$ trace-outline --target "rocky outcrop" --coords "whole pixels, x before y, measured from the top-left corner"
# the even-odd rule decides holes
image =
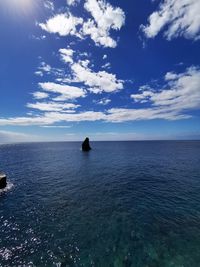
[[[5,174],[1,172],[0,173],[0,189],[2,189],[6,187],[7,183],[7,179],[6,174]]]
[[[89,142],[89,139],[88,136],[82,144],[82,151],[90,151],[91,149]]]

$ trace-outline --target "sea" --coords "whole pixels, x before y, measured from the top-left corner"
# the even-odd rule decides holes
[[[7,267],[43,267],[47,266],[70,267],[200,267],[200,141],[135,141],[131,142],[91,142],[92,150],[89,152],[81,152],[81,142],[32,143],[0,145],[0,169],[8,175],[8,187],[0,191],[0,267]]]

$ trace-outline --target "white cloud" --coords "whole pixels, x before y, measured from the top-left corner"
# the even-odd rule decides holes
[[[40,61],[39,68],[38,66],[36,73],[35,71],[35,75],[42,77],[45,75],[43,74],[47,74],[49,75],[51,74],[57,76],[62,76],[64,75],[64,71],[62,69],[56,68],[51,67],[51,66],[43,61],[41,63]]]
[[[169,40],[176,37],[182,36],[188,39],[192,39],[196,40],[200,39],[200,4],[199,0],[181,0],[177,1],[173,0],[164,0],[159,6],[158,10],[152,13],[148,19],[149,23],[147,26],[142,25],[142,28],[145,34],[148,38],[154,38],[160,31],[164,30],[164,36]]]
[[[123,89],[123,81],[116,78],[116,75],[105,71],[94,72],[89,66],[91,62],[87,59],[83,60],[79,60],[78,62],[74,62],[73,56],[74,52],[72,49],[60,49],[59,52],[60,52],[61,58],[65,63],[69,63],[71,72],[71,77],[67,77],[69,78],[62,80],[71,83],[84,83],[88,90],[94,93],[110,92],[114,92]],[[102,68],[108,68],[110,67],[110,63],[108,63],[104,65],[103,64]]]
[[[45,40],[46,39],[46,35],[34,36],[36,35],[31,35],[31,38],[35,40]]]
[[[80,37],[80,36],[77,31],[76,27],[84,22],[82,18],[78,18],[73,16],[69,13],[70,14],[64,13],[66,14],[58,14],[46,21],[46,23],[40,23],[39,26],[44,30],[50,33],[56,33],[60,35],[60,36],[75,35]]]
[[[73,63],[73,57],[74,51],[71,49],[66,49],[62,48],[64,49],[59,49],[60,54],[62,59],[65,63]]]
[[[67,0],[67,4],[71,6],[73,6],[79,2],[81,1],[79,0]]]
[[[152,90],[151,86],[148,85],[148,84],[144,84],[146,85],[143,85],[139,87],[139,91],[145,91],[143,90],[150,91]]]
[[[97,46],[101,45],[105,47],[115,48],[117,45],[116,41],[111,38],[108,34],[108,33],[103,30],[100,29],[96,26],[94,21],[93,20],[89,20],[83,24],[83,28],[82,29],[83,35],[90,35],[91,39],[94,41]]]
[[[54,11],[54,3],[53,2],[49,0],[45,0],[44,3],[45,8],[50,9],[52,11]]]
[[[110,69],[111,68],[111,64],[109,62],[105,63],[102,67],[104,69]]]
[[[134,94],[130,96],[137,102],[149,102],[152,106],[161,108],[169,111],[173,111],[181,113],[187,110],[196,109],[200,108],[200,68],[196,67],[190,67],[183,73],[177,74],[173,72],[165,74],[165,79],[167,83],[158,91],[148,90],[150,89],[145,90],[140,94]]]
[[[89,111],[85,111],[85,112],[70,114],[54,112],[45,115],[50,119],[53,120],[56,122],[57,120],[61,121],[72,122],[89,121],[94,121],[101,120],[105,119],[105,114],[102,112]]]
[[[188,115],[181,114],[180,115],[178,111],[171,111],[167,109],[157,108],[132,109],[118,108],[113,108],[109,110],[108,111],[108,115],[107,115],[105,120],[109,122],[117,123],[129,121],[146,120],[159,119],[172,120],[176,120],[190,118],[190,116]]]
[[[44,125],[40,127],[45,128],[53,128],[57,129],[55,128],[63,129],[67,129],[73,127],[70,125],[65,126],[67,125]]]
[[[104,61],[106,58],[107,60],[107,55],[105,53],[103,56]]]
[[[45,63],[46,62],[41,62],[39,67],[38,68],[39,71],[50,73],[52,69],[50,65]]]
[[[43,77],[43,72],[41,71],[35,71],[35,75],[42,77]]]
[[[110,103],[111,101],[111,100],[107,98],[103,98],[98,101],[96,103],[100,105],[106,105]]]
[[[34,99],[43,99],[48,98],[49,95],[48,94],[44,92],[41,92],[37,91],[39,92],[34,92],[33,95]]]
[[[98,26],[100,28],[108,30],[113,29],[117,30],[121,28],[123,25],[125,21],[125,15],[122,9],[118,7],[116,8],[112,6],[108,3],[105,2],[107,1],[97,0],[86,0],[85,4],[84,6],[87,11],[90,12]]]
[[[85,97],[86,93],[83,89],[73,86],[66,85],[49,82],[44,82],[46,83],[39,83],[39,86],[45,91],[58,94],[60,95],[56,97],[53,99],[56,101],[58,101],[70,100],[75,99],[81,97]]]
[[[72,103],[65,103],[49,102],[37,102],[35,103],[28,103],[27,106],[29,108],[36,109],[42,111],[62,111],[74,109],[80,106]]]
[[[71,67],[73,74],[76,78],[78,82],[82,82],[86,85],[89,86],[90,91],[94,93],[109,92],[114,92],[123,89],[123,81],[116,79],[116,75],[103,71],[95,72],[91,70],[88,66],[89,61],[79,61],[78,63],[74,63]]]
[[[173,80],[177,79],[177,74],[173,72],[168,72],[167,74],[166,72],[165,79],[167,81]]]
[[[114,108],[100,112],[90,111],[86,111],[70,113],[66,113],[64,109],[72,109],[76,107],[65,106],[65,104],[58,103],[58,105],[54,102],[45,106],[44,103],[29,104],[29,107],[33,108],[37,108],[40,110],[53,110],[58,112],[46,112],[42,115],[38,116],[31,115],[26,117],[6,118],[0,118],[0,125],[19,125],[23,126],[32,125],[53,125],[54,123],[67,122],[94,121],[103,121],[117,123],[128,121],[160,119],[171,120],[187,119],[191,117],[190,110],[199,109],[200,103],[200,68],[196,67],[190,67],[185,72],[177,74],[173,72],[169,73],[165,76],[165,85],[159,90],[153,90],[150,86],[146,85],[140,88],[140,94],[133,94],[131,97],[139,103],[148,102],[149,106],[148,108],[144,108],[140,107],[136,108]],[[68,86],[51,83],[45,83],[40,86],[45,90],[65,95],[67,90],[69,89]],[[72,96],[70,91],[70,95],[64,96],[67,98],[71,98]]]
[[[84,37],[89,35],[96,45],[101,45],[105,47],[116,47],[117,43],[110,35],[111,30],[120,30],[125,22],[125,15],[122,9],[118,7],[114,7],[110,4],[102,0],[86,0],[84,7],[91,15],[93,17],[85,21],[81,18],[76,17],[69,13],[56,14],[56,15],[46,21],[46,23],[39,23],[38,25],[44,30],[50,33],[56,33],[62,36],[72,35],[83,39]],[[80,1],[72,0],[67,0],[68,5],[72,5]]]
[[[200,103],[200,68],[192,66],[182,73],[168,72],[164,78],[165,83],[159,90],[153,89],[148,85],[142,86],[138,89],[140,93],[131,95],[131,98],[135,100],[138,104],[146,102],[149,107],[127,108],[114,108],[100,112],[90,111],[75,112],[75,109],[79,106],[72,103],[43,102],[39,102],[32,104],[28,104],[28,108],[33,108],[42,111],[49,111],[39,116],[35,116],[32,114],[26,117],[6,118],[0,118],[0,125],[20,125],[24,126],[29,125],[54,125],[54,123],[67,122],[94,121],[103,121],[117,123],[128,121],[160,119],[171,120],[187,119],[191,117],[190,110],[199,109]],[[78,92],[74,94],[77,88],[78,87],[71,87],[67,85],[63,85],[51,83],[41,83],[40,85],[43,90],[53,93],[58,93],[64,99],[72,99],[80,96],[84,96],[85,92],[79,88]],[[82,81],[91,85],[99,85],[99,91],[103,83],[101,75],[99,78],[99,73],[93,73],[91,76],[91,72],[86,65],[80,69],[77,69],[77,74]],[[97,104],[105,105],[109,103],[109,99],[103,97]]]
[[[184,114],[180,114],[180,112],[176,110],[169,110],[166,108],[161,108],[156,108],[133,109],[117,108],[112,108],[105,112],[88,111],[76,113],[51,112],[47,112],[40,116],[21,117],[11,118],[0,118],[0,125],[30,126],[31,125],[53,125],[54,123],[65,122],[71,122],[94,121],[103,121],[117,123],[129,121],[159,119],[174,120],[190,118],[191,116]]]
[[[38,116],[32,117],[34,116],[26,117],[5,118],[0,118],[0,125],[13,125],[21,126],[40,125],[38,126],[45,125],[53,125],[54,123],[63,122],[73,122],[90,121],[94,121],[101,120],[105,119],[106,115],[105,114],[101,112],[89,111],[84,111],[86,112],[76,113],[71,113],[51,112],[47,112],[40,116]]]
[[[133,98],[135,102],[145,103],[151,100],[149,99],[155,94],[151,91],[144,91],[140,94],[133,94],[132,93],[131,98]]]
[[[9,125],[18,126],[22,126],[39,125],[52,124],[57,121],[44,115],[42,116],[38,116],[32,117],[34,116],[20,117],[2,118],[0,118],[0,125],[2,126]]]
[[[6,118],[0,118],[0,125],[19,125],[23,126],[32,125],[47,125],[54,126],[54,123],[67,122],[94,121],[103,121],[117,123],[128,121],[160,119],[171,120],[187,119],[191,117],[190,112],[195,109],[199,109],[200,103],[200,68],[192,66],[182,73],[168,72],[164,77],[164,85],[159,89],[154,89],[147,84],[139,88],[139,94],[131,94],[131,98],[138,102],[138,105],[146,102],[149,108],[140,106],[136,108],[114,108],[100,112],[90,111],[84,111],[78,112],[74,110],[79,106],[72,103],[48,102],[39,102],[26,104],[30,108],[37,109],[41,111],[47,111],[41,115],[35,117],[33,113],[26,117]],[[88,66],[88,61],[84,65],[80,60],[78,63],[72,64],[72,69],[75,65],[74,74],[77,82],[82,82],[91,88],[96,88],[97,92],[106,91],[103,86],[111,91],[116,90],[116,77],[110,81],[110,77],[108,73],[105,76],[105,72],[93,72]],[[77,87],[52,83],[40,83],[39,85],[43,90],[53,94],[59,94],[59,96],[52,99],[59,101],[62,100],[74,99],[85,96],[85,91]],[[109,99],[103,97],[97,104],[105,105],[109,103]]]
[[[96,45],[101,45],[105,47],[110,47],[114,48],[117,44],[115,40],[113,40],[110,36],[110,31],[113,30],[120,30],[123,25],[124,25],[125,21],[125,15],[122,9],[118,7],[116,8],[102,0],[96,1],[98,0],[86,0],[85,4],[84,5],[85,9],[91,14],[94,20],[90,19],[86,22],[83,25],[82,31],[84,35],[90,35],[92,40],[94,41]]]

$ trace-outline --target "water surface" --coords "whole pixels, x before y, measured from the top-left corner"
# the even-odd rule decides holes
[[[93,150],[87,154],[80,151],[80,143],[43,143],[4,145],[0,145],[0,168],[8,174],[9,180],[9,188],[0,194],[0,266],[35,266],[40,267],[63,266],[131,267],[200,267],[200,141],[176,141],[151,142],[96,142],[92,143]]]

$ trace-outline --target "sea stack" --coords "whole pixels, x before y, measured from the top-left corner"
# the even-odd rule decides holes
[[[2,189],[6,187],[7,183],[7,177],[5,173],[1,172],[0,173],[0,189]]]
[[[88,136],[82,144],[82,151],[90,151],[91,149],[89,142],[89,139]]]

